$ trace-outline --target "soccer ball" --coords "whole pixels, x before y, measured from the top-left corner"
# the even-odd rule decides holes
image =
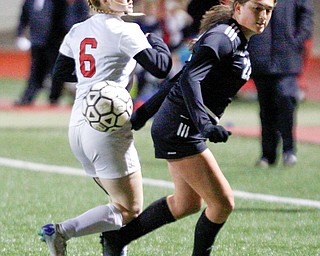
[[[119,129],[125,125],[129,120],[131,116],[133,108],[133,103],[131,97],[129,93],[124,87],[118,86],[115,82],[111,81],[102,81],[94,84],[87,94],[83,101],[82,112],[86,120],[90,126],[99,131],[104,132],[111,132]]]

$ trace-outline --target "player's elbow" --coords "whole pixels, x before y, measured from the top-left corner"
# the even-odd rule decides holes
[[[154,49],[150,48],[149,48],[140,52],[134,56],[134,59],[147,71],[152,75],[158,78],[165,78],[169,73],[172,67],[172,59],[170,54],[169,53],[159,52]]]

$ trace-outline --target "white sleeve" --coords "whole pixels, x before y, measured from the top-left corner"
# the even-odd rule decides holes
[[[120,43],[120,50],[126,54],[130,57],[133,57],[138,53],[143,50],[148,48],[152,48],[152,47],[149,43],[145,35],[138,24],[134,23],[125,23],[125,28],[123,31]]]
[[[70,39],[69,34],[67,34],[64,39],[60,47],[59,52],[64,55],[71,58],[74,58],[72,50],[69,46],[69,43],[68,43]]]

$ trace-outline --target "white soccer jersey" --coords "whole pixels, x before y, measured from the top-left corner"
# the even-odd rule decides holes
[[[152,48],[139,26],[135,23],[124,22],[120,17],[113,15],[99,13],[95,15],[83,22],[75,25],[73,27],[65,37],[60,49],[61,54],[74,59],[76,64],[76,73],[78,81],[75,100],[70,121],[70,126],[75,126],[80,124],[85,121],[82,112],[82,101],[88,91],[93,84],[105,80],[111,80],[124,87],[128,85],[131,75],[136,65],[136,61],[132,58],[139,52],[147,48]]]

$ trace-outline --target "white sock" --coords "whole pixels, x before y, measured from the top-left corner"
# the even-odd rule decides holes
[[[74,218],[65,221],[59,224],[60,229],[62,234],[66,239],[70,239],[72,237],[77,237],[106,231],[117,230],[121,228],[122,224],[122,216],[120,211],[112,204],[102,205],[89,210],[86,212]]]

